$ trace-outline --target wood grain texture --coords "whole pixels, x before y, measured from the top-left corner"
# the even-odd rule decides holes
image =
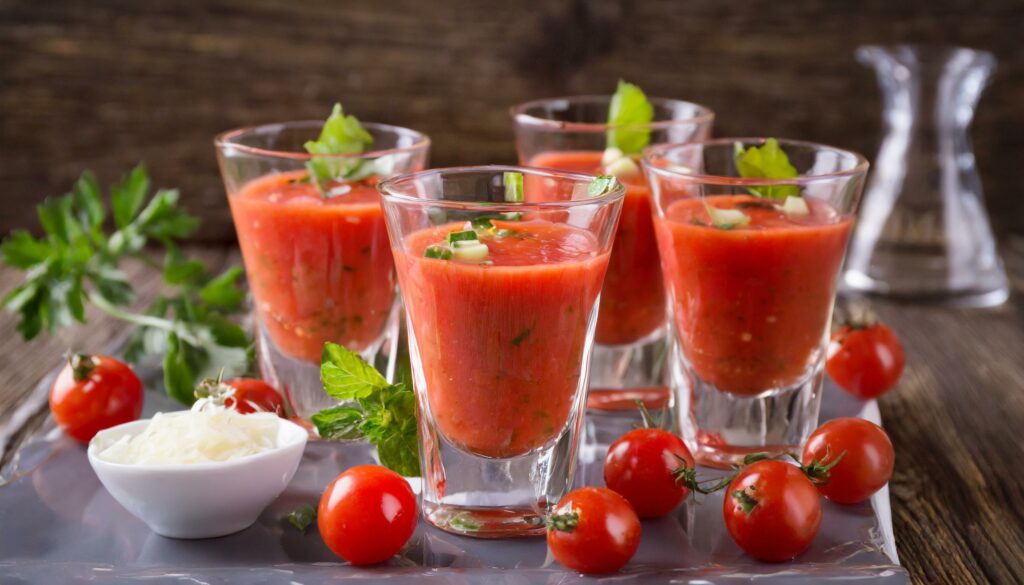
[[[1024,239],[1012,241],[1006,255],[1015,289],[1011,302],[996,309],[971,311],[875,302],[876,311],[900,334],[907,352],[907,368],[899,386],[881,400],[882,420],[896,447],[897,469],[890,485],[895,535],[900,559],[916,584],[1011,584],[1024,582],[1024,476],[1018,467],[1024,456],[1024,334]],[[59,356],[67,347],[102,348],[123,331],[120,324],[90,311],[90,327],[75,329],[64,336],[21,343],[14,330],[15,318],[4,312],[0,319],[0,424],[47,373],[59,364]],[[238,260],[238,251],[226,248],[192,249],[214,269]],[[146,279],[142,265],[128,266],[129,277],[137,284],[141,303],[157,293],[159,281]],[[21,279],[17,271],[0,267],[0,289],[5,291]],[[40,414],[28,426],[43,421]]]
[[[620,75],[640,84],[651,94],[701,101],[718,112],[718,135],[775,135],[821,141],[875,155],[880,129],[880,100],[873,73],[855,62],[852,51],[863,43],[942,42],[990,49],[1001,62],[995,79],[983,96],[974,129],[978,161],[997,227],[1024,232],[1024,198],[1019,197],[1018,163],[1024,156],[1024,44],[1019,42],[1024,6],[1019,0],[793,1],[649,0],[454,0],[363,2],[328,0],[216,0],[205,2],[106,0],[86,3],[73,0],[0,0],[0,206],[0,233],[34,224],[32,205],[46,195],[63,193],[83,168],[92,168],[107,182],[139,160],[148,162],[159,185],[181,187],[186,205],[208,220],[202,238],[224,242],[234,238],[210,142],[216,132],[240,126],[301,118],[322,118],[337,99],[362,118],[414,127],[434,137],[433,163],[440,165],[512,161],[514,157],[508,107],[533,97],[609,91]]]

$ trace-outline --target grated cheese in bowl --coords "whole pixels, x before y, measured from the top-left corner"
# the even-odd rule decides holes
[[[96,457],[106,462],[134,465],[188,464],[224,462],[274,449],[278,446],[279,417],[272,413],[239,414],[234,410],[208,404],[198,404],[190,411],[156,413],[145,430],[135,436],[123,436],[115,441],[108,440],[97,446]]]

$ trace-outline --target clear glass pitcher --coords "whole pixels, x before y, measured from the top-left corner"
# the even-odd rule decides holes
[[[982,198],[982,189],[968,132],[976,104],[996,61],[990,53],[958,47],[900,45],[891,47],[863,46],[856,52],[860,62],[875,67],[884,98],[884,136],[865,195],[860,218],[850,246],[843,283],[846,290],[875,293],[893,297],[941,302],[962,306],[990,306],[1004,302],[1008,296],[1008,285]]]

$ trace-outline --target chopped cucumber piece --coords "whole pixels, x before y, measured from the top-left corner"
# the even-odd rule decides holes
[[[445,240],[450,244],[460,241],[469,240],[477,240],[478,238],[476,232],[470,229],[462,231],[448,233]]]
[[[489,252],[488,248],[485,244],[478,242],[459,242],[452,252],[454,259],[462,261],[479,262],[486,260]]]
[[[605,166],[604,171],[609,174],[618,177],[627,177],[637,175],[640,171],[639,167],[630,157],[623,157]]]
[[[434,245],[426,248],[424,254],[425,258],[431,258],[435,259],[448,260],[452,258],[452,251],[445,247],[438,245]]]
[[[705,203],[705,207],[711,219],[712,223],[715,227],[728,228],[747,226],[750,222],[750,217],[738,209],[717,209]]]
[[[799,216],[808,215],[810,212],[809,208],[806,202],[802,197],[796,196],[787,196],[781,209],[785,214],[793,216]]]

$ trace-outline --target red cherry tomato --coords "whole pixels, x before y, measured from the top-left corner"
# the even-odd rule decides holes
[[[547,539],[550,550],[559,562],[570,569],[587,574],[600,574],[618,571],[631,559],[638,547],[641,529],[639,519],[627,501],[620,495],[606,488],[585,487],[573,491],[564,497],[549,517]]]
[[[223,384],[234,388],[234,394],[226,398],[224,403],[225,407],[232,408],[242,414],[257,412],[272,412],[282,417],[285,413],[283,398],[277,390],[262,380],[245,378],[239,378],[223,381]]]
[[[766,460],[754,463],[742,469],[730,484],[724,498],[723,510],[726,527],[736,543],[751,556],[763,561],[778,562],[791,559],[806,549],[814,538],[820,525],[821,515],[820,495],[815,487],[799,468],[781,461]]]
[[[334,553],[355,565],[370,565],[387,560],[399,552],[414,532],[417,520],[416,499],[408,482],[397,473],[378,465],[361,465],[346,470],[327,486],[319,503],[317,519],[320,534],[324,542]]]
[[[802,462],[806,467],[815,461],[826,465],[842,455],[841,459],[830,470],[828,483],[818,485],[819,492],[830,500],[844,504],[852,504],[866,500],[885,485],[891,477],[894,465],[894,449],[888,436],[881,428],[869,421],[857,418],[839,418],[827,422],[812,433],[803,450]]]
[[[109,356],[77,354],[71,357],[54,382],[49,399],[50,408],[55,420],[65,433],[79,442],[88,443],[97,432],[111,427],[138,419],[142,411],[143,399],[142,383],[128,365]]]
[[[678,481],[675,471],[684,466],[690,469],[694,468],[694,458],[679,436],[660,429],[642,428],[627,432],[610,446],[604,462],[604,478],[606,486],[623,496],[631,505],[640,518],[654,518],[666,515],[678,506],[689,493],[689,489]]]
[[[890,390],[898,381],[904,369],[905,359],[903,347],[894,332],[884,324],[878,323],[860,328],[844,326],[832,336],[825,368],[829,375],[841,388],[858,397],[865,399],[875,398]]]

